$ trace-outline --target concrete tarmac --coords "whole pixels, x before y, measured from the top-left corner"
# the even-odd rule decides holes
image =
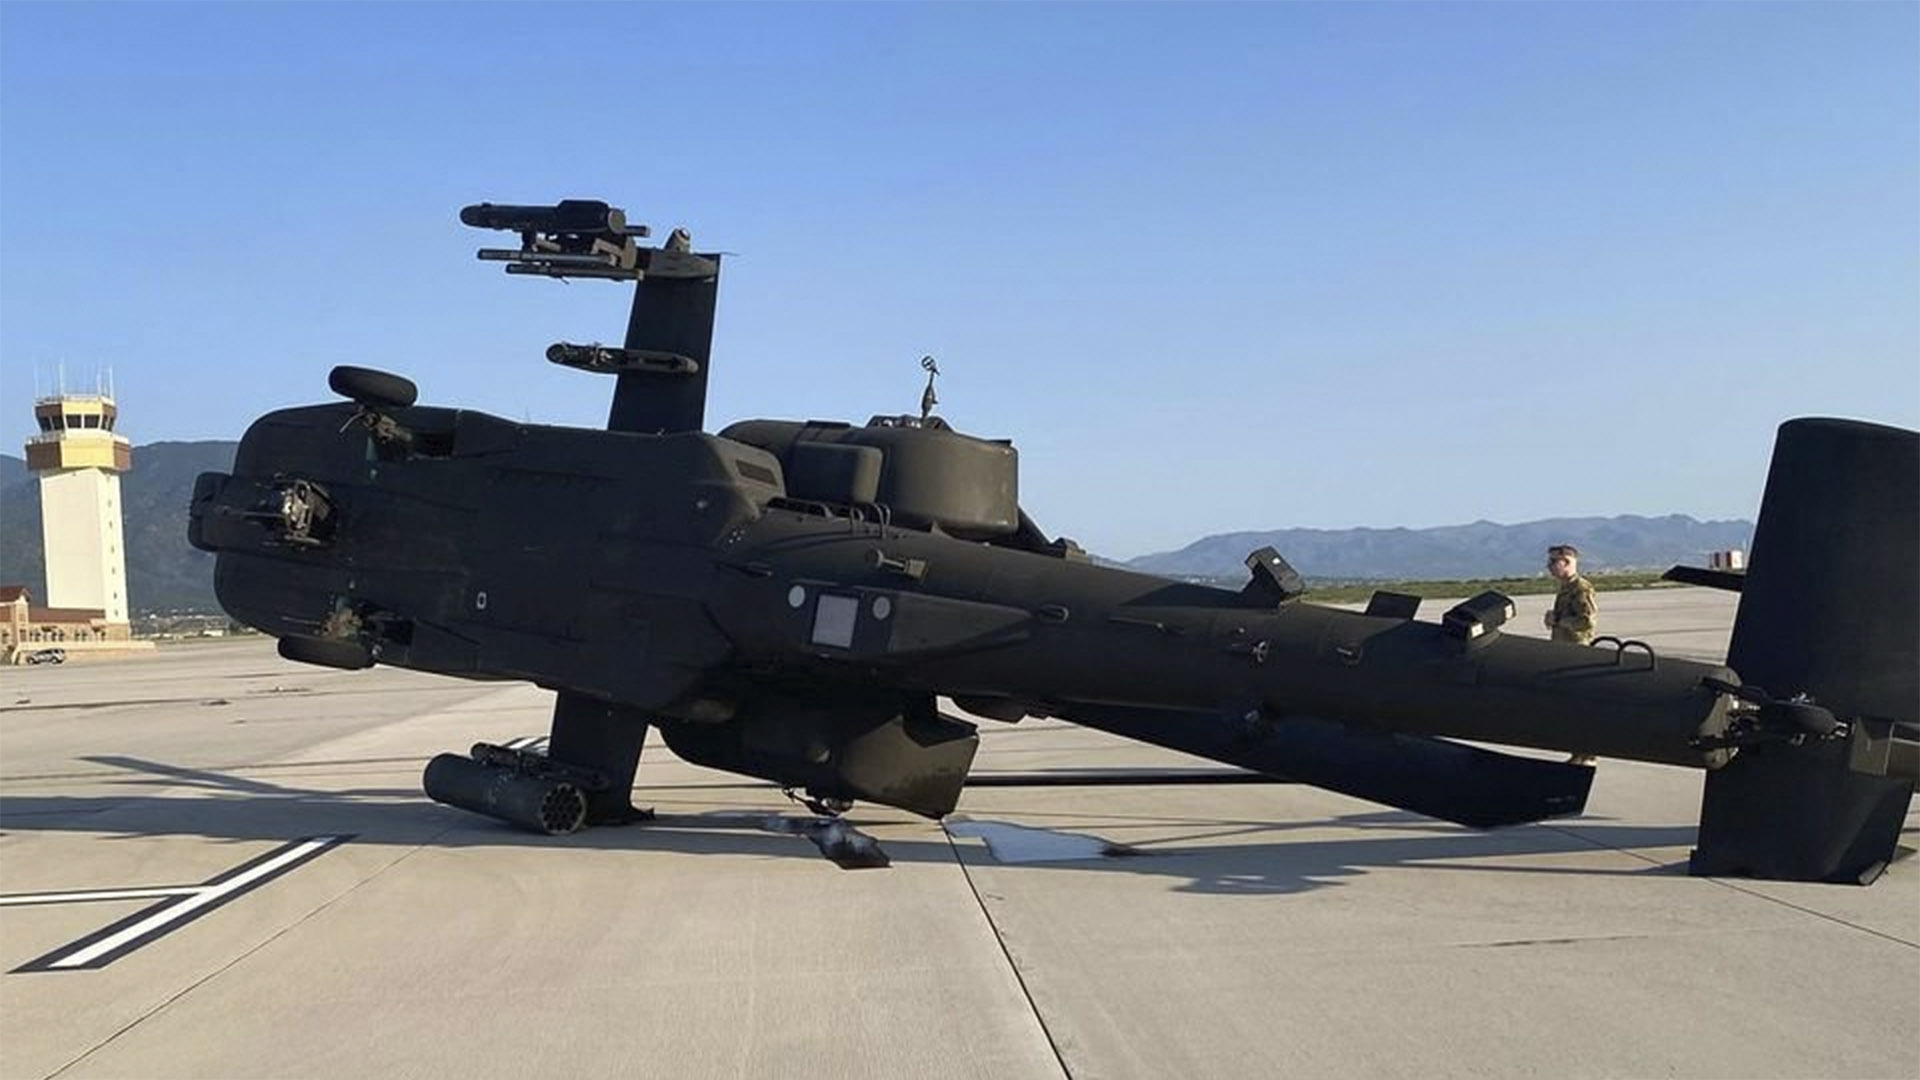
[[[1297,785],[970,789],[947,827],[882,807],[858,805],[847,817],[892,857],[888,869],[842,870],[783,824],[807,815],[768,785],[680,763],[654,740],[643,756],[635,801],[658,809],[656,823],[542,838],[426,800],[418,777],[433,753],[545,733],[551,695],[521,684],[461,682],[384,668],[347,673],[280,661],[265,638],[164,648],[141,660],[0,671],[0,1077],[652,1076],[667,1077],[1920,1077],[1920,860],[1901,860],[1870,888],[1687,877],[1703,777],[1675,768],[1603,760],[1585,817],[1482,833]],[[985,725],[977,773],[1182,766],[1192,759],[1052,721]],[[1722,657],[1735,597],[1702,589],[1601,593],[1603,629],[1690,658]],[[1511,632],[1539,634],[1546,597],[1526,597]]]

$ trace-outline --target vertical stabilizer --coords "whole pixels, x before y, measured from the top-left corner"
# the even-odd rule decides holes
[[[1832,882],[1871,881],[1894,856],[1914,785],[1910,745],[1920,713],[1920,433],[1857,421],[1811,418],[1788,421],[1779,429],[1727,660],[1745,683],[1781,700],[1803,694],[1849,725],[1845,737],[1807,747],[1780,742],[1749,746],[1707,779],[1693,873]]]

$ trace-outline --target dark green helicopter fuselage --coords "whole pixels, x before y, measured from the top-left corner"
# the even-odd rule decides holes
[[[243,440],[232,477],[205,481],[195,504],[195,542],[220,553],[215,584],[224,607],[244,621],[279,636],[351,643],[379,662],[455,676],[520,679],[643,714],[683,756],[838,798],[866,797],[935,815],[951,810],[975,744],[972,726],[936,710],[938,696],[997,719],[1048,714],[1268,772],[1308,770],[1327,737],[1401,761],[1441,746],[1434,735],[1712,768],[1727,754],[1700,744],[1726,727],[1725,667],[1500,634],[1497,624],[1462,628],[1185,583],[1094,564],[1067,547],[1023,541],[1010,513],[979,512],[1010,491],[967,497],[955,537],[925,508],[907,525],[879,505],[794,497],[785,477],[807,435],[858,435],[863,428],[754,422],[732,428],[773,448],[703,433],[650,435],[517,424],[476,412],[410,406],[388,414],[407,440],[384,439],[352,404],[275,411],[256,422]],[[884,432],[892,455],[908,460],[921,445],[1010,458],[1012,448],[948,431],[894,427]],[[275,506],[295,477],[325,500],[324,520],[291,537]],[[939,776],[897,786],[871,777],[875,770]],[[1560,791],[1547,805],[1492,815],[1556,813],[1575,793]],[[870,759],[849,778],[835,759],[861,756]],[[891,724],[884,753],[871,735]]]

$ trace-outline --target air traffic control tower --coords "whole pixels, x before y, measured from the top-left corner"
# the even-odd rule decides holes
[[[39,430],[26,444],[26,464],[40,479],[47,604],[49,608],[100,612],[107,627],[124,628],[129,622],[123,533],[120,475],[131,467],[131,442],[114,431],[118,410],[111,396],[61,393],[35,401],[34,411]]]

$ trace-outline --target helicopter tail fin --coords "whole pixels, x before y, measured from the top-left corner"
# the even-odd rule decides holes
[[[1807,697],[1845,722],[1833,736],[1811,746],[1774,742],[1749,745],[1707,779],[1692,873],[1828,882],[1871,882],[1899,852],[1898,842],[1920,767],[1920,666],[1920,432],[1855,421],[1809,417],[1788,421],[1779,428],[1727,661],[1745,683],[1781,701]]]

